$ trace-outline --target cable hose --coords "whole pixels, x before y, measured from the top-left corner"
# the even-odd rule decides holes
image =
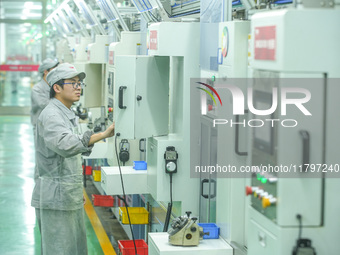
[[[128,207],[125,197],[126,199],[125,191],[122,174],[120,165],[119,160],[119,158],[117,150],[117,137],[120,136],[120,133],[117,133],[115,136],[115,150],[118,164],[120,175],[122,187],[123,195],[124,198],[120,197],[122,196],[116,196],[124,202],[128,218],[130,228],[132,235],[132,237],[134,245],[135,250],[135,254],[138,255],[137,253],[137,249],[135,240],[131,222],[128,209]]]

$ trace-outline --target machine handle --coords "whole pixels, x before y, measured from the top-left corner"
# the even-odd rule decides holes
[[[306,171],[306,169],[309,163],[310,155],[310,136],[308,131],[304,130],[300,130],[299,133],[302,139],[303,144],[302,159],[303,167],[303,171]]]
[[[209,181],[214,184],[214,190],[213,188],[214,193],[209,197],[212,199],[216,197],[216,191],[217,189],[216,180],[212,179]]]
[[[210,196],[211,199],[216,197],[216,180],[212,179],[209,182],[209,179],[203,179],[201,182],[201,196],[207,199],[209,198],[209,195],[203,194],[203,189],[204,183],[210,183],[208,182],[214,183],[214,193],[211,195]]]
[[[143,150],[141,145],[142,141],[145,141],[145,138],[143,138],[139,140],[139,148],[140,152],[145,152],[144,148]]]
[[[208,195],[204,195],[203,193],[203,189],[204,183],[209,183],[209,180],[207,179],[203,179],[201,182],[201,196],[207,199],[208,198],[210,197]]]
[[[239,147],[239,129],[238,125],[236,125],[235,136],[235,149],[234,149],[236,154],[240,156],[247,156],[248,154],[248,152],[240,152]],[[235,120],[235,122],[239,122],[239,115],[236,115]],[[245,110],[245,113],[248,113],[248,110]]]
[[[119,108],[122,109],[126,109],[127,107],[122,104],[124,104],[123,101],[123,93],[124,89],[128,88],[125,86],[120,86],[119,89]]]

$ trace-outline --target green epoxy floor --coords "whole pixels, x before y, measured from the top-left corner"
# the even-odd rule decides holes
[[[32,130],[29,117],[23,117],[5,116],[0,118],[0,212],[0,254],[40,254],[39,250],[35,253],[36,247],[40,247],[40,243],[36,245],[36,239],[40,239],[35,234],[35,209],[29,205],[34,184],[33,176],[34,166],[34,150]]]
[[[20,78],[20,80],[17,86],[17,91],[16,93],[12,93],[10,82],[6,82],[5,85],[2,98],[0,99],[1,103],[1,106],[15,106],[26,107],[30,107],[31,103],[30,92],[31,94],[31,79],[28,77],[22,77],[24,78]]]
[[[35,210],[30,205],[31,196],[34,185],[33,177],[34,165],[34,150],[32,129],[29,116],[0,116],[0,214],[0,254],[5,255],[40,254],[40,235],[35,218]],[[86,215],[85,221],[87,232],[88,247],[89,255],[99,255],[103,254],[97,238],[89,220]]]
[[[30,121],[30,116],[11,116],[0,116],[0,255],[36,255],[40,254],[40,234],[35,218],[35,209],[30,206],[32,191],[34,187],[33,172],[34,174],[34,148],[32,127]],[[25,92],[19,90],[16,94],[9,94],[10,88],[6,83],[4,98],[0,99],[0,106],[4,112],[7,106],[11,106],[30,107],[30,90],[27,86],[21,87]],[[89,220],[86,215],[85,222],[87,231],[88,255],[99,255],[103,254],[97,238]]]

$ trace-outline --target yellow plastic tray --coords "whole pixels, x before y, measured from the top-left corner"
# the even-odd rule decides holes
[[[99,182],[101,182],[101,171],[99,170],[93,170],[92,173],[94,181]]]
[[[130,216],[131,224],[148,224],[149,222],[149,212],[143,207],[128,207],[129,214]],[[126,212],[126,208],[124,207],[119,207],[119,219],[122,223],[123,224],[129,224],[129,220]]]

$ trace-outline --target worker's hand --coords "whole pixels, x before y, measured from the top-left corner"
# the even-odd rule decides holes
[[[86,203],[86,199],[84,195],[83,196],[83,205],[87,204]]]
[[[104,138],[110,137],[114,136],[115,127],[115,123],[114,123],[111,125],[103,132]]]
[[[114,135],[115,128],[115,124],[114,123],[108,127],[104,132],[96,133],[92,134],[89,141],[88,146],[90,146],[95,143],[101,140],[106,138],[111,137]]]

